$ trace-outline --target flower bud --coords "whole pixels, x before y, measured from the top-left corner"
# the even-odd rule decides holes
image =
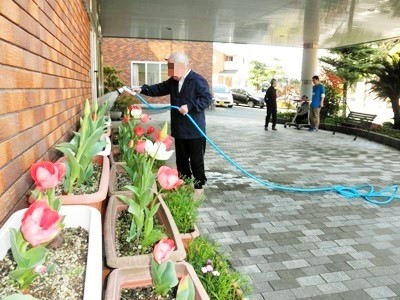
[[[86,99],[85,104],[84,110],[84,114],[85,116],[89,116],[91,111],[90,106],[89,99]]]

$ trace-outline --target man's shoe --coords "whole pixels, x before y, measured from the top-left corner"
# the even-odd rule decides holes
[[[309,132],[313,132],[314,128],[309,128],[308,130]]]
[[[264,126],[265,131],[268,131],[268,126]]]
[[[277,131],[277,130],[274,126],[272,129],[273,131]]]
[[[193,197],[193,201],[204,201],[206,198],[204,194],[204,189],[195,189],[194,192]]]

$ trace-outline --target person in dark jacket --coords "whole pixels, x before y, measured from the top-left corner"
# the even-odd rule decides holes
[[[171,134],[175,140],[176,162],[178,171],[181,178],[194,178],[195,195],[200,196],[203,194],[203,186],[207,180],[205,175],[204,160],[204,155],[206,142],[205,139],[185,115],[189,113],[190,115],[203,132],[206,132],[206,123],[204,110],[210,106],[212,102],[212,97],[208,83],[202,76],[193,71],[189,67],[189,61],[186,55],[181,52],[174,52],[168,58],[168,73],[169,79],[163,82],[149,86],[145,84],[140,88],[133,89],[133,91],[150,96],[159,96],[170,95],[170,99],[171,105],[179,107],[179,110],[171,109]]]
[[[270,121],[271,116],[272,114],[272,130],[276,131],[277,113],[277,105],[276,98],[277,100],[276,87],[277,83],[276,79],[272,79],[270,87],[267,90],[264,98],[266,103],[267,108],[267,112],[265,120],[265,124],[264,129],[268,131],[268,125]]]

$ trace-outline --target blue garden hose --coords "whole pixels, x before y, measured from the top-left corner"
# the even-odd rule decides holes
[[[400,199],[400,195],[397,195],[398,186],[396,185],[389,186],[379,191],[375,191],[374,187],[369,184],[351,187],[347,187],[338,185],[338,186],[314,188],[308,188],[290,187],[272,183],[259,178],[250,173],[234,161],[226,154],[206,135],[189,114],[186,115],[195,127],[216,151],[227,161],[233,166],[250,178],[264,186],[272,189],[276,189],[284,191],[303,192],[318,192],[335,191],[340,195],[348,199],[361,198],[368,202],[379,205],[387,204],[396,199]],[[149,108],[154,110],[173,109],[180,110],[177,106],[168,105],[161,107],[155,107],[148,103],[139,93],[134,95]],[[128,88],[126,90],[133,95]]]

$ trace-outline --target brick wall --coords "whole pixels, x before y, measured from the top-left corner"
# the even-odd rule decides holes
[[[81,0],[29,0],[1,0],[0,5],[0,201],[0,223],[13,208],[26,205],[26,194],[33,184],[28,171],[33,162],[44,160],[52,160],[57,156],[54,146],[60,142],[70,138],[79,121],[82,105],[85,99],[91,96],[90,81],[90,22]]]
[[[213,50],[212,43],[204,42],[193,42],[181,41],[159,40],[120,38],[103,38],[102,45],[103,61],[105,65],[111,66],[121,70],[120,76],[125,84],[130,85],[131,81],[131,61],[154,61],[165,62],[164,57],[175,51],[182,51],[189,57],[190,67],[196,72],[203,76],[208,82],[211,88],[212,78],[212,62]],[[169,99],[164,97],[152,101],[154,102],[165,102]]]

